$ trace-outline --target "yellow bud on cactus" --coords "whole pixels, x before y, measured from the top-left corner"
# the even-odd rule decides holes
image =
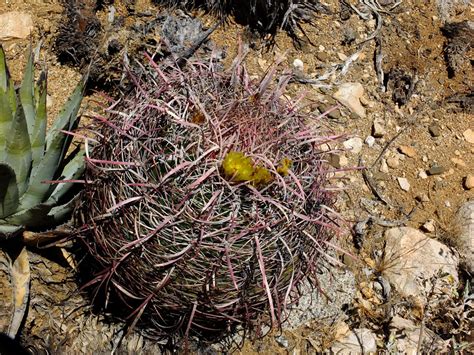
[[[226,178],[234,182],[241,182],[250,181],[255,186],[260,187],[269,183],[273,180],[272,174],[265,168],[261,166],[255,166],[253,160],[241,152],[231,151],[225,155],[222,165],[223,172]]]
[[[250,157],[246,157],[242,152],[231,151],[227,153],[222,164],[222,166],[225,176],[235,182],[251,181],[254,170],[252,159]]]
[[[285,158],[279,163],[281,164],[277,167],[277,171],[280,175],[284,176],[288,175],[288,172],[290,168],[292,163],[291,159],[287,158]]]
[[[252,175],[252,181],[255,187],[256,186],[261,186],[269,184],[273,179],[273,178],[272,174],[265,168],[259,166],[254,169],[253,177]]]

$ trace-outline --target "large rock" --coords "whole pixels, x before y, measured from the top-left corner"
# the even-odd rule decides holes
[[[7,41],[5,40],[19,39],[23,39],[27,38],[30,34],[33,28],[33,23],[31,15],[27,13],[15,11],[7,12],[0,15],[0,40]]]
[[[364,328],[359,329],[355,329],[345,334],[345,336],[338,340],[332,345],[331,349],[331,353],[340,354],[369,354],[376,353],[377,350],[376,339],[375,335],[369,330]]]
[[[383,275],[403,297],[413,297],[422,304],[426,304],[429,295],[438,294],[450,295],[454,293],[459,282],[457,270],[458,258],[447,246],[427,236],[418,230],[407,227],[399,227],[386,231],[385,236],[386,243]]]
[[[459,210],[457,216],[460,229],[460,233],[457,242],[458,248],[461,255],[466,266],[468,271],[472,274],[474,274],[474,199],[465,203]]]
[[[425,353],[430,354],[440,353],[444,350],[444,345],[442,339],[429,329],[426,326],[422,329],[421,325],[416,325],[413,321],[402,318],[398,316],[394,316],[390,324],[390,341],[387,343],[388,347],[388,352],[394,354],[400,354],[415,355],[419,353]]]
[[[289,312],[288,317],[284,325],[284,329],[295,329],[302,325],[314,320],[325,321],[332,323],[337,319],[345,318],[343,309],[344,305],[351,304],[356,290],[354,274],[348,270],[337,266],[331,265],[327,260],[321,259],[321,268],[326,271],[317,277],[319,285],[324,294],[306,282],[300,290],[302,295],[297,304],[289,306]],[[335,256],[332,252],[328,252],[331,256]],[[325,296],[328,295],[329,299]]]
[[[345,83],[340,85],[337,92],[333,95],[334,99],[338,100],[342,104],[347,107],[353,112],[362,118],[366,117],[366,112],[365,108],[361,104],[360,100],[364,93],[364,87],[359,83]]]

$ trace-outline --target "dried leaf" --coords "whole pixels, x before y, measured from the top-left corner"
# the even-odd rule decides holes
[[[12,338],[15,338],[22,323],[26,313],[29,295],[30,274],[30,270],[28,253],[25,247],[23,247],[17,257],[13,261],[10,266],[10,276],[13,292],[14,308],[8,331],[8,335]]]

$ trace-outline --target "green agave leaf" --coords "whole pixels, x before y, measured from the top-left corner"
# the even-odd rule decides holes
[[[8,163],[13,170],[15,170],[19,196],[21,196],[24,192],[28,184],[29,172],[30,174],[32,155],[26,120],[21,106],[19,106],[14,117],[10,133],[7,138],[4,154],[4,161]]]
[[[50,225],[54,222],[53,218],[47,217],[51,210],[54,206],[52,204],[42,203],[43,204],[38,204],[28,209],[23,210],[5,219],[6,223],[12,225],[18,225],[23,226],[27,228],[37,228]]]
[[[20,99],[26,119],[29,137],[32,138],[35,122],[35,116],[34,93],[34,82],[33,59],[33,54],[30,47],[29,58],[25,69],[24,76],[19,92]]]
[[[84,150],[80,150],[80,151],[76,153],[72,160],[70,160],[63,170],[62,174],[58,180],[74,180],[79,178],[82,174],[85,168],[84,160],[85,152]],[[56,204],[70,189],[75,183],[61,183],[56,186],[54,190],[50,196],[47,202]]]
[[[20,210],[27,209],[45,200],[52,185],[43,182],[48,180],[52,180],[56,172],[62,156],[64,143],[66,140],[66,134],[62,133],[61,135],[57,135],[47,151],[39,162],[35,169],[32,172],[28,188],[21,198],[20,201]]]
[[[72,138],[60,131],[63,130],[71,130],[78,125],[78,113],[82,98],[86,77],[85,77],[78,85],[69,99],[59,117],[53,124],[46,138],[46,151],[43,157],[34,168],[31,173],[30,183],[27,190],[20,200],[20,209],[27,209],[39,203],[43,202],[51,191],[50,185],[42,182],[46,180],[50,180],[55,176],[57,169],[61,163],[67,151]]]
[[[14,213],[17,209],[19,202],[19,197],[17,185],[15,172],[9,165],[4,163],[0,163],[0,218],[4,218]]]
[[[12,225],[1,224],[2,222],[0,221],[0,239],[1,241],[2,237],[7,237],[7,238],[19,232],[23,228],[22,226],[18,226]]]
[[[5,53],[2,46],[0,44],[0,90],[3,90],[3,92],[6,92],[9,79],[8,67],[7,66]]]
[[[62,223],[63,222],[67,220],[70,216],[76,204],[76,203],[80,197],[80,194],[78,194],[75,196],[65,204],[52,208],[49,214],[48,213],[48,218],[53,219],[51,223],[56,224]]]
[[[6,141],[7,137],[10,133],[13,117],[9,102],[9,98],[6,92],[5,92],[0,89],[0,161],[4,160],[5,150]]]
[[[27,209],[39,203],[44,202],[54,189],[54,186],[44,182],[50,180],[56,177],[59,168],[63,163],[64,154],[67,150],[72,138],[64,133],[56,135],[49,148],[34,170],[32,171],[28,188],[20,200],[20,210]],[[77,124],[77,120],[75,120],[75,124],[72,128],[76,128]]]
[[[17,213],[5,219],[6,222],[10,225],[18,225],[30,228],[39,228],[51,226],[59,224],[65,221],[70,215],[80,194],[78,194],[72,199],[62,205],[56,206],[52,203],[41,203],[31,208]]]
[[[34,129],[31,142],[31,146],[33,163],[33,170],[39,163],[44,154],[47,118],[46,101],[47,103],[47,76],[45,72],[42,72],[38,81],[37,86],[35,93],[37,97],[36,102],[36,109],[35,122]]]
[[[5,146],[7,137],[10,133],[11,127],[16,109],[16,96],[14,90],[13,83],[9,75],[4,52],[2,47],[0,45],[0,161],[5,160]]]

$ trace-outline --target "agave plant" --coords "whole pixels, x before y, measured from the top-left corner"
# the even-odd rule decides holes
[[[23,81],[19,89],[15,89],[7,67],[4,50],[0,45],[0,236],[8,237],[27,229],[36,229],[50,227],[58,224],[66,218],[72,207],[71,189],[74,181],[82,174],[84,166],[84,155],[79,145],[70,151],[72,136],[65,133],[77,127],[78,119],[77,115],[82,99],[85,79],[78,84],[59,116],[46,134],[47,118],[46,110],[47,86],[46,72],[42,71],[36,85],[34,81],[33,57],[31,52],[25,69]]]

